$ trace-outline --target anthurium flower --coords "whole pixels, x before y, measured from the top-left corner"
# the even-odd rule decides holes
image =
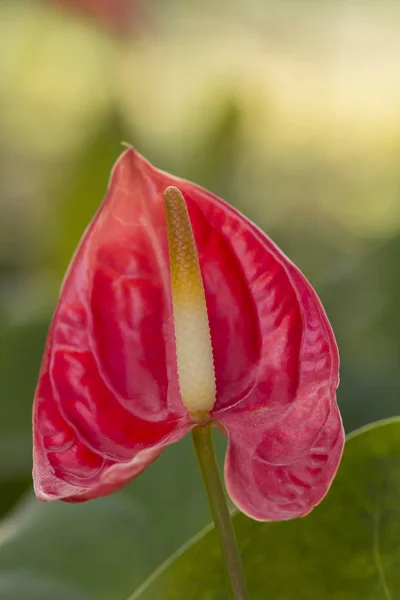
[[[68,270],[48,336],[34,403],[34,481],[37,498],[44,500],[82,501],[102,496],[125,485],[156,459],[165,447],[183,438],[194,426],[213,420],[229,440],[224,473],[227,490],[235,504],[244,512],[257,520],[283,520],[307,514],[325,495],[337,470],[343,447],[343,428],[336,401],[339,359],[333,332],[319,299],[305,277],[263,232],[228,204],[198,186],[156,169],[131,147],[122,154],[114,168],[106,197],[85,233]]]

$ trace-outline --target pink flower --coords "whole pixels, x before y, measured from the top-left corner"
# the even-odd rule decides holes
[[[234,503],[247,515],[259,520],[283,520],[307,514],[323,499],[337,470],[343,449],[344,433],[335,395],[338,382],[339,357],[333,333],[318,296],[303,275],[261,230],[226,203],[200,187],[156,169],[130,147],[117,161],[105,199],[84,235],[69,268],[49,332],[34,403],[34,479],[36,496],[42,500],[83,501],[110,493],[128,483],[156,458],[166,446],[181,439],[194,425],[212,418],[229,439],[224,473],[227,489]],[[177,352],[178,332],[174,327],[170,267],[163,193],[171,185],[181,190],[190,216],[205,292],[215,374],[215,397],[201,418],[183,400],[183,373]],[[191,348],[189,381],[201,380],[204,347]]]

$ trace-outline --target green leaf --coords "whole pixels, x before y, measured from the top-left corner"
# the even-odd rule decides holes
[[[306,518],[279,523],[261,523],[253,521],[238,512],[233,517],[246,572],[251,600],[306,600],[328,598],[332,600],[395,600],[400,598],[400,418],[394,418],[359,430],[349,437],[340,470],[326,499]],[[205,532],[159,570],[129,600],[222,600],[227,597],[215,531]]]

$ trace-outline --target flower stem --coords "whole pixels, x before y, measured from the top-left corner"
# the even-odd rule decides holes
[[[233,527],[225,493],[222,484],[216,460],[212,438],[212,424],[208,423],[204,426],[195,426],[192,430],[193,441],[203,477],[216,530],[219,536],[226,578],[231,600],[247,600],[246,583],[241,558]]]

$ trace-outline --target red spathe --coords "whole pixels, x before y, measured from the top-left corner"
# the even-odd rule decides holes
[[[163,194],[168,185],[176,185],[185,196],[195,237],[205,289],[213,348],[217,397],[211,416],[220,422],[230,441],[224,470],[227,489],[236,505],[249,516],[261,520],[283,520],[307,514],[325,495],[338,467],[345,437],[335,395],[338,382],[339,358],[334,336],[319,299],[307,280],[269,238],[237,211],[204,189],[156,169],[131,148],[122,153],[114,169],[107,195],[79,245],[64,282],[47,341],[34,403],[34,479],[36,495],[43,500],[81,501],[107,494],[125,485],[155,459],[165,446],[182,438],[194,426],[179,396]]]

